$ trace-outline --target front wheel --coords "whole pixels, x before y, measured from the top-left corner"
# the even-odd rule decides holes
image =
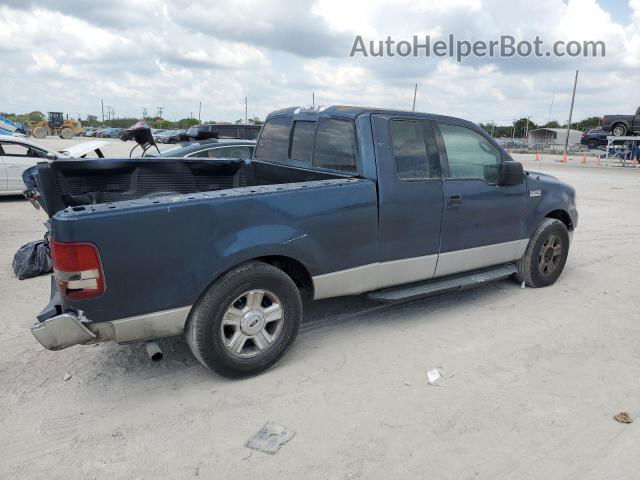
[[[302,304],[299,290],[289,276],[277,268],[261,262],[252,262],[238,267],[226,273],[210,287],[192,311],[186,325],[185,337],[195,357],[204,365],[225,377],[236,378],[258,374],[274,365],[288,350],[296,337],[302,315]]]
[[[556,282],[563,270],[568,256],[569,246],[569,236],[567,228],[564,223],[556,219],[547,218],[540,225],[531,239],[524,256],[518,264],[518,280],[525,282],[527,286],[537,288],[549,286]]]

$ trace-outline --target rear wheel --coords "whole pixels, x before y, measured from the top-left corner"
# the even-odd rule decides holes
[[[518,265],[519,272],[517,277],[518,281],[525,281],[527,286],[536,288],[548,286],[556,282],[563,270],[567,259],[569,248],[569,236],[567,228],[563,222],[555,219],[545,219],[538,228],[530,241],[524,256]]]
[[[597,141],[593,140],[589,140],[587,145],[589,149],[591,149],[592,150],[597,148],[598,146],[598,145]]]
[[[42,126],[39,126],[34,129],[33,129],[32,133],[34,137],[39,139],[43,139],[47,137],[48,132],[46,128]]]
[[[627,129],[625,125],[623,124],[616,124],[613,128],[612,132],[613,136],[614,136],[618,137],[623,136],[627,133]]]
[[[275,364],[288,350],[296,337],[302,315],[302,303],[298,289],[290,277],[276,267],[260,262],[252,262],[238,267],[228,272],[211,286],[191,312],[185,331],[186,339],[194,355],[202,364],[226,377],[237,378],[258,374]]]

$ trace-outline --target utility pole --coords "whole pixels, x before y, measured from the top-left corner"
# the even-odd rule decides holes
[[[567,155],[569,138],[571,127],[572,115],[574,106],[578,77],[580,71],[576,70],[575,78],[574,82],[572,98],[570,110],[569,117],[567,125],[567,132],[565,142],[564,150],[564,154],[565,160]]]
[[[142,112],[142,118],[143,120],[147,118],[148,114],[147,112],[147,108],[145,107],[143,107]]]
[[[525,138],[528,138],[529,121],[529,117],[526,117],[527,122],[526,123],[525,134]]]
[[[554,92],[552,97],[552,101],[551,102],[549,111],[547,125],[550,121],[551,116],[552,112],[552,109],[554,104],[555,96],[555,92]]]
[[[199,102],[198,120],[199,124],[201,121],[201,113],[202,101]]]
[[[415,107],[417,92],[417,88],[418,84],[416,82],[414,89],[414,94],[413,98],[412,111],[415,111]]]
[[[312,107],[315,108],[315,92],[312,92]]]
[[[245,124],[249,123],[248,122],[248,99],[245,95]]]
[[[160,118],[162,118],[162,115],[164,107],[157,107],[157,116]]]
[[[492,124],[491,135],[493,139],[494,137],[495,123],[492,119],[492,123],[491,126]]]
[[[104,126],[105,121],[104,114],[104,103],[102,98],[101,100],[102,118],[102,127],[104,128],[105,124]]]

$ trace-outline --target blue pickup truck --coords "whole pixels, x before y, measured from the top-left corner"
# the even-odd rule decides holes
[[[292,345],[303,315],[303,302],[365,293],[377,301],[397,301],[467,287],[512,275],[532,288],[552,285],[562,273],[578,218],[573,188],[543,173],[528,172],[475,124],[456,118],[419,113],[343,106],[322,109],[288,108],[271,113],[263,124],[252,159],[215,159],[181,158],[62,160],[38,165],[39,202],[51,218],[51,248],[54,267],[51,302],[40,314],[31,332],[43,346],[54,351],[74,345],[110,340],[120,343],[147,341],[168,336],[184,335],[195,357],[206,366],[227,377],[251,376],[272,366]]]

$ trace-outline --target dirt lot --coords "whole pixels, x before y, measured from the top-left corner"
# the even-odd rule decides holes
[[[151,364],[140,346],[78,346],[57,353],[43,350],[28,331],[48,297],[48,277],[17,281],[11,272],[11,259],[18,246],[42,236],[44,216],[21,199],[0,199],[0,479],[53,478],[258,478],[325,479],[329,478],[534,479],[632,479],[640,474],[640,419],[629,425],[617,424],[611,416],[626,410],[636,419],[640,414],[640,292],[640,257],[637,253],[640,236],[640,170],[609,169],[546,158],[541,163],[522,157],[528,167],[541,169],[575,185],[581,217],[565,272],[555,286],[544,289],[524,289],[508,280],[481,288],[387,307],[356,298],[325,301],[308,307],[297,343],[281,363],[264,375],[243,381],[228,381],[200,367],[180,339],[164,340],[165,361]],[[244,447],[245,442],[269,420],[295,430],[296,436],[273,457]],[[439,388],[426,384],[426,370],[440,366],[449,377]],[[118,156],[131,147],[119,143],[106,153]]]

